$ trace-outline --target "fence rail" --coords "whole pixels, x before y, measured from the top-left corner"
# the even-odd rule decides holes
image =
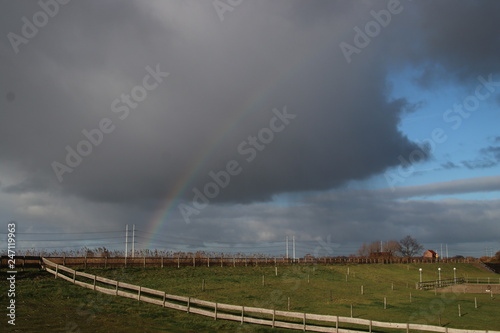
[[[327,265],[334,264],[382,264],[437,263],[436,259],[428,258],[402,258],[398,257],[381,259],[357,257],[326,257],[318,258],[314,257],[296,258],[296,259],[281,257],[240,257],[236,256],[232,257],[228,256],[218,257],[203,257],[196,255],[191,256],[149,257],[92,257],[88,256],[80,257],[69,257],[65,256],[55,257],[48,257],[52,262],[70,267],[100,267],[104,268],[111,267],[152,267],[209,266],[257,266],[272,265],[276,266],[294,264],[310,265],[321,264]],[[40,267],[41,257],[35,256],[16,256],[15,258],[17,267]],[[467,263],[476,262],[471,259],[466,258],[464,259],[450,259],[439,262]],[[7,255],[0,258],[0,267],[7,267],[9,258]]]
[[[83,287],[111,295],[126,297],[165,307],[214,318],[215,320],[220,319],[236,321],[242,324],[247,323],[307,331],[320,332],[350,333],[372,331],[372,327],[404,329],[408,332],[412,330],[435,332],[458,333],[500,333],[499,331],[485,331],[458,329],[436,326],[405,323],[394,323],[355,318],[327,315],[323,315],[243,306],[212,302],[184,296],[172,295],[165,292],[109,279],[95,275],[77,271],[43,258],[43,268],[54,276]],[[353,324],[365,326],[368,328],[361,331],[340,327],[342,324]],[[89,281],[87,283],[76,279],[81,276]],[[312,320],[324,323],[315,325],[309,324]],[[97,284],[98,282],[111,287],[104,287]],[[303,322],[298,324],[297,319]],[[262,315],[268,315],[262,319]]]
[[[478,284],[500,284],[500,278],[496,279],[498,278],[483,277],[479,278],[469,277],[465,277],[464,280],[465,283],[469,283],[469,284],[473,283]]]
[[[432,289],[445,287],[454,285],[459,284],[465,283],[466,279],[462,277],[458,277],[460,278],[447,279],[437,280],[431,281],[417,282],[417,289],[424,290],[428,290]]]

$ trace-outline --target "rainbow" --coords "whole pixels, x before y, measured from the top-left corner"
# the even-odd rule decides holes
[[[224,122],[215,133],[219,133],[210,140],[207,140],[206,144],[200,148],[191,162],[190,165],[174,185],[153,215],[150,221],[146,225],[146,232],[151,236],[146,244],[146,248],[152,247],[154,235],[160,233],[162,227],[166,226],[174,207],[175,208],[205,164],[207,159],[231,130],[244,119],[245,115],[249,113],[258,106],[260,102],[270,95],[279,83],[285,80],[303,66],[297,66],[305,60],[312,50],[304,50],[302,54],[298,55],[291,60],[280,74],[266,80],[267,84],[263,85],[257,92],[253,94],[243,103],[243,107]]]

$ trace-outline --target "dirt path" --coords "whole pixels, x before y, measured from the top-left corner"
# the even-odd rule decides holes
[[[464,293],[485,294],[489,294],[491,293],[496,294],[500,294],[500,284],[461,284],[459,285],[451,286],[437,290],[440,292],[447,292]]]

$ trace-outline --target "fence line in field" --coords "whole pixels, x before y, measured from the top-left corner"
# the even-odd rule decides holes
[[[470,277],[465,277],[464,280],[465,283],[485,284],[500,284],[500,278],[496,279],[497,278],[483,277],[478,278]]]
[[[459,278],[446,279],[429,281],[417,282],[416,285],[416,289],[424,290],[428,290],[437,288],[441,288],[463,283],[470,284],[500,284],[500,278],[482,277],[457,277]]]
[[[188,266],[222,266],[226,267],[245,266],[283,265],[296,264],[308,265],[321,264],[327,265],[334,264],[421,264],[441,262],[458,263],[467,263],[476,262],[466,258],[464,259],[451,259],[439,261],[429,258],[401,258],[379,259],[355,257],[296,258],[296,259],[281,257],[244,257],[232,256],[215,257],[194,255],[191,256],[149,257],[142,256],[138,257],[92,257],[88,256],[80,257],[69,257],[65,256],[55,257],[46,257],[55,263],[64,265],[70,267],[81,266],[85,268],[90,267],[141,267]],[[28,256],[16,256],[16,262],[21,263],[24,267],[24,262],[29,262],[31,267],[38,265],[42,257]],[[2,256],[0,259],[1,267],[7,266],[8,256]]]
[[[43,257],[43,268],[57,278],[61,278],[74,284],[106,294],[125,297],[174,309],[218,319],[236,321],[242,323],[250,323],[275,327],[317,332],[333,332],[340,333],[371,332],[373,327],[383,328],[404,329],[408,332],[414,330],[434,332],[457,333],[500,333],[496,331],[486,331],[455,329],[446,327],[406,323],[395,323],[340,316],[313,314],[298,312],[242,306],[206,301],[194,298],[169,294],[165,292],[117,281],[94,275],[74,270],[63,265],[57,264]],[[353,324],[367,326],[365,330],[361,331],[350,329],[340,328],[338,324]],[[324,322],[321,326],[317,324],[311,325],[309,321]],[[81,277],[91,281],[91,283],[81,281],[76,278]],[[98,283],[113,286],[109,288],[96,285]]]
[[[462,277],[457,278],[429,281],[419,282],[416,283],[417,287],[417,289],[426,290],[446,287],[458,284],[466,283],[466,279]]]

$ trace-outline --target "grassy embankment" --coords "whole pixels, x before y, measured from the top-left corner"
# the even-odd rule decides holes
[[[289,296],[292,311],[345,316],[350,316],[352,303],[354,317],[383,321],[421,323],[459,328],[500,330],[499,295],[492,299],[489,294],[445,294],[415,290],[415,284],[419,279],[418,268],[423,267],[423,281],[437,279],[437,268],[441,267],[441,279],[453,278],[453,267],[457,267],[457,276],[488,277],[497,282],[500,276],[488,273],[470,264],[379,265],[294,266],[278,267],[278,277],[273,266],[245,267],[212,267],[89,269],[86,272],[175,294],[231,304],[286,310]],[[17,283],[17,314],[16,327],[10,327],[10,332],[112,332],[291,332],[272,328],[212,319],[123,298],[106,295],[73,285],[44,272],[30,271],[19,273]],[[7,304],[6,292],[2,292],[0,296],[1,304]],[[462,316],[458,317],[458,304],[460,304]],[[7,326],[7,316],[0,326]],[[384,296],[387,300],[387,309],[384,309]],[[475,296],[478,302],[478,309],[474,305]],[[205,279],[205,291],[200,290]],[[264,274],[265,286],[261,285]],[[361,295],[361,285],[365,293]]]

